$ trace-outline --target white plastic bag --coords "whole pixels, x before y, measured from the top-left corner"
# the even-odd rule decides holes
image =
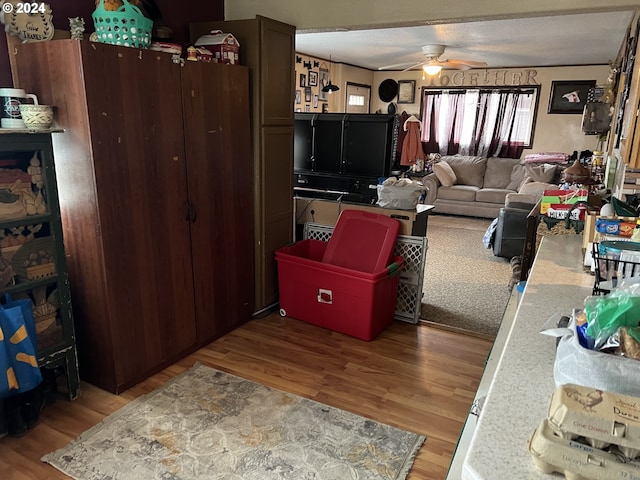
[[[548,323],[541,333],[547,335],[560,338],[557,348],[554,366],[554,379],[556,387],[570,383],[611,392],[640,397],[640,361],[621,356],[588,349],[581,346],[579,342],[575,324],[576,311],[574,312],[567,328],[550,328]]]
[[[384,208],[402,209],[411,210],[415,209],[420,197],[426,190],[422,184],[406,179],[401,179],[389,178],[382,184],[377,186],[377,190],[378,198],[377,205]]]

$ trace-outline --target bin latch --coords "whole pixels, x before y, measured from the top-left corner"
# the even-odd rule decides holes
[[[331,290],[323,289],[318,289],[317,299],[319,303],[333,304],[332,303],[332,292]]]

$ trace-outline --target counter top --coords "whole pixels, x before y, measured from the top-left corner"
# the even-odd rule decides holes
[[[585,298],[591,294],[594,278],[583,271],[582,239],[580,235],[552,235],[543,237],[503,351],[488,391],[469,450],[463,463],[462,480],[495,480],[558,479],[557,475],[544,474],[537,470],[528,451],[528,439],[547,415],[548,405],[555,388],[553,377],[553,367],[555,355],[555,338],[539,334],[544,323],[553,316],[571,315],[572,309],[582,307]]]

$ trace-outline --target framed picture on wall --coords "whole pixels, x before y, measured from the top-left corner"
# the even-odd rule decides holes
[[[301,104],[301,90],[297,89],[299,90],[296,90],[296,94],[295,101],[296,104]]]
[[[299,77],[299,86],[301,87],[305,87],[306,85],[306,75],[304,74],[300,74]]]
[[[305,106],[305,112],[310,112],[310,106],[311,105],[307,104]]]
[[[415,90],[416,80],[399,80],[398,83],[398,99],[397,103],[402,103],[406,104],[415,102]]]
[[[317,86],[318,84],[318,72],[314,71],[309,71],[308,74],[308,85],[311,86]]]
[[[316,108],[318,107],[319,96],[318,95],[314,95],[313,98],[313,107]]]
[[[305,101],[307,102],[311,102],[312,98],[311,87],[305,87]]]
[[[549,114],[582,114],[585,106],[587,102],[589,89],[595,87],[597,81],[593,80],[586,80],[582,81],[571,80],[569,81],[552,81],[548,111]]]

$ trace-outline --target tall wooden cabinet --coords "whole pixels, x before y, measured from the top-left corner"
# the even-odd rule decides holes
[[[252,168],[249,115],[248,72],[247,67],[192,62],[176,63],[170,54],[73,40],[61,40],[20,45],[16,53],[16,86],[37,93],[41,102],[56,105],[56,125],[66,130],[54,138],[61,209],[76,321],[80,370],[82,378],[116,394],[249,319],[254,309],[252,209],[252,180],[244,173]]]
[[[254,191],[256,310],[260,311],[276,303],[278,298],[277,267],[274,254],[276,249],[293,241],[293,157],[295,78],[295,27],[261,16],[254,19],[195,23],[190,25],[191,42],[215,29],[234,34],[240,44],[240,63],[251,68],[251,85]]]

